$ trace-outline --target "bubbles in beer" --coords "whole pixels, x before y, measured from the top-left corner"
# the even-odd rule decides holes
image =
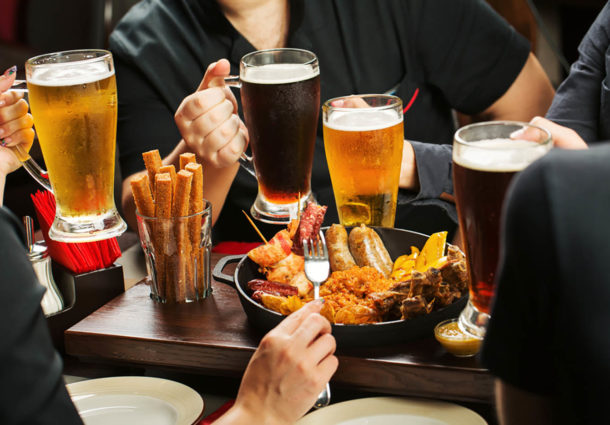
[[[514,172],[519,171],[525,168],[548,151],[547,145],[527,140],[502,138],[496,138],[477,141],[464,144],[454,144],[453,157],[454,162],[468,168],[482,171],[499,172]]]
[[[270,64],[258,67],[246,68],[241,78],[242,80],[250,83],[263,84],[285,84],[302,81],[319,75],[319,69],[306,64]]]

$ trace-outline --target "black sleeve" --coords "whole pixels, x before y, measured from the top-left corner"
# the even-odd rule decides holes
[[[417,24],[416,43],[418,51],[418,58],[423,61],[424,73],[429,83],[439,88],[451,105],[460,112],[472,114],[481,112],[490,106],[507,91],[519,74],[529,55],[529,42],[519,34],[483,0],[424,0],[421,15]]]
[[[558,267],[554,248],[556,244],[552,230],[554,226],[550,218],[553,207],[549,201],[544,168],[551,157],[550,153],[545,158],[535,163],[518,175],[507,197],[504,225],[502,231],[501,257],[497,279],[498,283],[491,318],[483,345],[482,358],[483,362],[495,376],[516,387],[539,394],[547,394],[553,386],[552,361],[552,306],[556,304],[551,289],[557,281],[555,271]]]
[[[114,60],[116,72],[119,109],[117,135],[117,142],[120,155],[120,165],[123,178],[145,169],[141,154],[152,149],[159,149],[161,156],[164,157],[172,151],[181,138],[180,134],[173,119],[174,113],[144,76],[122,59],[120,55],[114,54]]]
[[[453,194],[452,171],[452,145],[438,145],[413,141],[410,142],[414,150],[420,187],[419,193],[415,193],[401,189],[399,193],[398,204],[411,204],[420,206],[425,205],[434,205],[440,207],[449,217],[453,222],[457,223],[457,213],[454,205],[439,199],[439,196],[444,192],[448,194]]]
[[[6,209],[0,207],[0,233],[2,237],[0,244],[0,333],[2,340],[0,347],[0,416],[3,424],[83,424],[66,390],[62,377],[62,363],[59,354],[55,351],[40,304],[45,289],[39,283],[28,259],[18,229],[19,224],[14,216]]]
[[[603,91],[610,92],[610,81],[606,81],[606,54],[610,44],[610,38],[608,34],[608,25],[610,25],[610,4],[607,3],[585,36],[579,47],[579,59],[572,65],[569,75],[559,87],[547,115],[549,119],[559,124],[574,129],[587,143],[599,141],[598,128],[601,119],[608,119],[600,116],[600,102],[603,102],[603,95],[610,96]]]

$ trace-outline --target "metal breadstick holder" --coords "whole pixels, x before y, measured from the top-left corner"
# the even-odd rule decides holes
[[[34,235],[33,220],[27,216],[23,218],[26,236],[26,242],[28,249],[28,255],[40,283],[48,289],[41,302],[41,306],[45,315],[55,348],[61,353],[65,353],[64,338],[63,332],[120,294],[124,292],[124,280],[122,266],[117,263],[105,268],[84,273],[76,274],[59,264],[51,260],[45,241],[34,242]]]

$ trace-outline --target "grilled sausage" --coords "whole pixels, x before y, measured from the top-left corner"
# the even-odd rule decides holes
[[[248,282],[248,288],[255,293],[260,292],[278,296],[287,296],[298,295],[298,289],[290,285],[278,282],[262,280],[263,279],[253,279]],[[260,293],[256,295],[260,298]],[[252,296],[256,299],[254,295]]]
[[[331,271],[344,271],[356,266],[356,263],[350,252],[348,244],[348,237],[346,229],[342,225],[334,224],[326,231],[325,235],[328,251]]]
[[[369,266],[375,268],[387,278],[391,275],[393,263],[391,258],[379,236],[374,230],[362,224],[360,227],[356,227],[349,233],[349,249],[358,266]]]

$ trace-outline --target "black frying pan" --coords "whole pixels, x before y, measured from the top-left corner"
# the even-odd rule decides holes
[[[403,342],[425,336],[431,336],[435,325],[439,322],[448,318],[457,317],[466,304],[467,296],[463,296],[450,305],[434,311],[429,314],[406,320],[398,320],[371,324],[353,325],[336,324],[332,325],[332,332],[335,337],[339,347],[372,346]],[[235,287],[244,310],[250,322],[262,332],[267,332],[277,325],[285,316],[266,308],[251,298],[247,283],[253,279],[265,279],[258,271],[259,266],[245,255],[234,255],[221,258],[213,270],[213,276],[215,280]],[[410,247],[415,246],[421,249],[429,237],[420,233],[394,228],[374,228],[380,236],[393,260],[401,255],[410,253]],[[233,276],[228,275],[222,272],[226,265],[239,262]]]

